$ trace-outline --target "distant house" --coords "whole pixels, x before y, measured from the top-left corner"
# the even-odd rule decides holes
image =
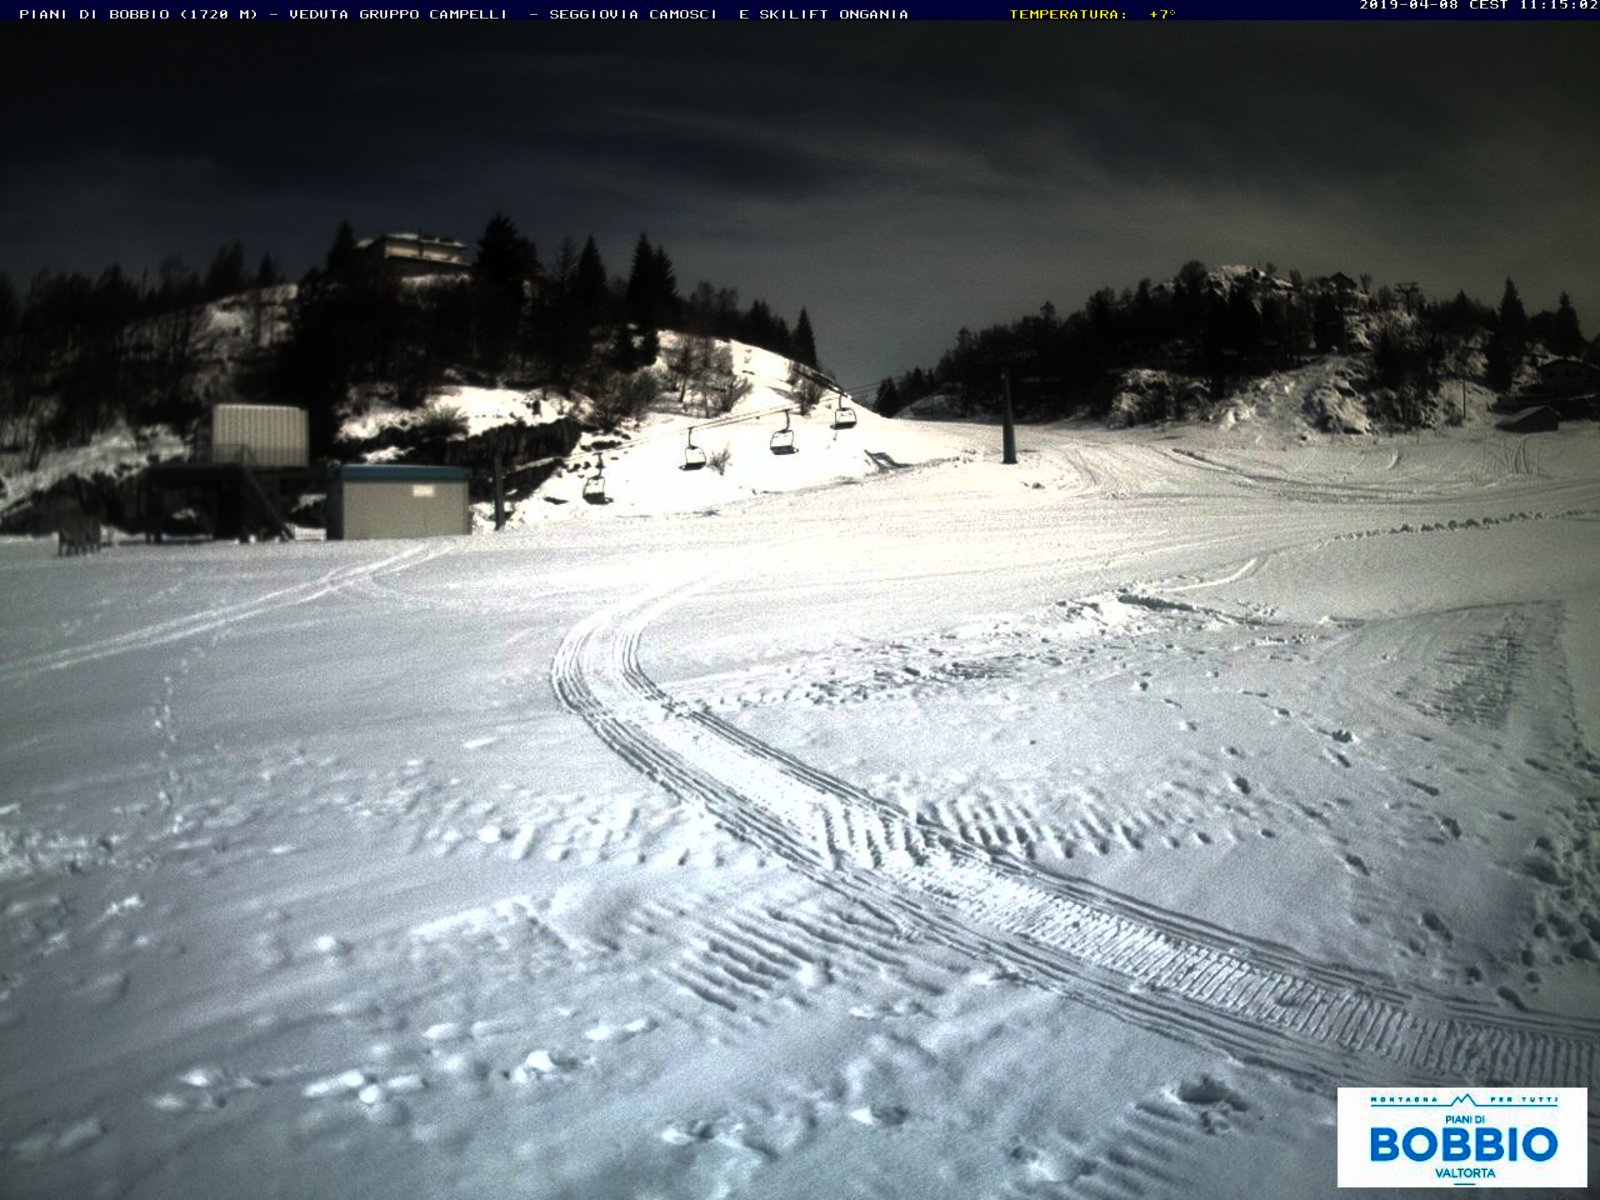
[[[388,233],[358,244],[362,253],[380,260],[391,269],[407,277],[469,274],[471,269],[463,260],[465,244],[453,239],[420,233]]]
[[[1541,391],[1553,396],[1564,396],[1594,392],[1600,389],[1600,367],[1576,358],[1562,357],[1547,360],[1539,364],[1537,368],[1539,378],[1537,386]]]
[[[1534,406],[1547,406],[1566,420],[1594,417],[1600,404],[1600,367],[1575,358],[1551,358],[1537,365],[1538,379],[1501,401],[1503,408],[1523,409]]]
[[[1538,405],[1524,408],[1510,415],[1496,424],[1496,428],[1504,431],[1518,433],[1552,432],[1559,429],[1560,416],[1557,410],[1547,405]]]

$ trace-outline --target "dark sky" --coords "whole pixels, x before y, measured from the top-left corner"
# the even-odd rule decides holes
[[[7,25],[0,52],[12,101],[0,170],[0,267],[21,287],[40,267],[96,271],[114,261],[135,272],[175,252],[201,268],[218,245],[241,237],[252,260],[268,249],[296,276],[321,258],[342,218],[361,234],[422,229],[474,242],[493,212],[506,212],[548,260],[564,235],[595,234],[612,272],[624,272],[640,231],[667,246],[684,289],[703,278],[766,300],[792,320],[807,305],[823,358],[852,386],[936,358],[959,327],[1015,318],[1049,300],[1069,311],[1097,288],[1170,278],[1189,258],[1418,281],[1433,296],[1466,291],[1495,303],[1509,274],[1532,312],[1570,292],[1588,335],[1600,330],[1600,22],[1350,22],[1343,23],[794,25],[636,26],[524,23],[387,27],[284,25],[220,28]]]

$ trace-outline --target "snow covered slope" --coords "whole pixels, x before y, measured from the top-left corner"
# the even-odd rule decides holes
[[[713,481],[675,470],[648,433],[616,457],[616,503],[501,536],[412,542],[118,547],[94,559],[57,560],[45,543],[0,541],[0,1189],[8,1196],[848,1197],[1334,1196],[1333,1095],[1338,1084],[1506,1082],[1600,1087],[1596,774],[1600,774],[1600,431],[1514,438],[1472,430],[1280,448],[1225,429],[1027,430],[1014,468],[972,426],[924,426],[924,469],[870,471],[856,487],[759,495],[707,517],[677,491]],[[863,413],[860,450],[884,446]]]
[[[726,415],[694,415],[674,411],[669,399],[619,436],[598,435],[583,442],[568,468],[540,488],[539,501],[522,505],[513,521],[703,510],[768,493],[813,490],[830,485],[854,483],[899,469],[974,455],[984,430],[932,429],[880,417],[862,404],[846,404],[856,420],[852,427],[837,427],[838,394],[827,397],[804,417],[788,381],[789,360],[771,352],[731,342],[735,375],[749,381],[751,392]],[[585,481],[593,477],[598,455],[606,502],[603,506],[582,503]],[[849,519],[855,497],[842,493],[815,501]],[[793,452],[773,453],[773,437],[787,425],[792,433]],[[690,443],[703,452],[712,465],[684,470]],[[663,336],[662,363],[669,357],[676,338]]]

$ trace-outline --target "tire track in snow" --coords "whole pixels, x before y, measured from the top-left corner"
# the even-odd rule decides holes
[[[307,582],[287,587],[247,600],[164,621],[88,644],[32,656],[0,667],[0,684],[22,681],[44,674],[193,637],[281,609],[306,603],[347,588],[367,578],[405,570],[448,552],[448,546],[438,548],[415,546],[375,562],[337,568]]]
[[[556,653],[551,675],[554,692],[621,758],[674,795],[703,806],[731,832],[901,929],[907,939],[924,937],[981,960],[1000,961],[1034,981],[1142,1027],[1223,1050],[1239,1059],[1317,1078],[1506,1082],[1522,1085],[1593,1086],[1600,1084],[1600,1023],[1527,1013],[1511,1015],[1456,999],[1406,991],[1383,977],[1349,967],[1315,962],[1280,944],[1247,936],[1080,880],[1045,874],[1006,854],[973,846],[923,814],[906,813],[664,692],[640,667],[638,649],[643,628],[697,585],[686,590],[660,589],[593,614],[571,630]]]

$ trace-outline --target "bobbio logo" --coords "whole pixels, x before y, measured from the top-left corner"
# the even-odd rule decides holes
[[[1337,1126],[1338,1187],[1585,1187],[1587,1180],[1587,1089],[1423,1088],[1339,1088]]]

